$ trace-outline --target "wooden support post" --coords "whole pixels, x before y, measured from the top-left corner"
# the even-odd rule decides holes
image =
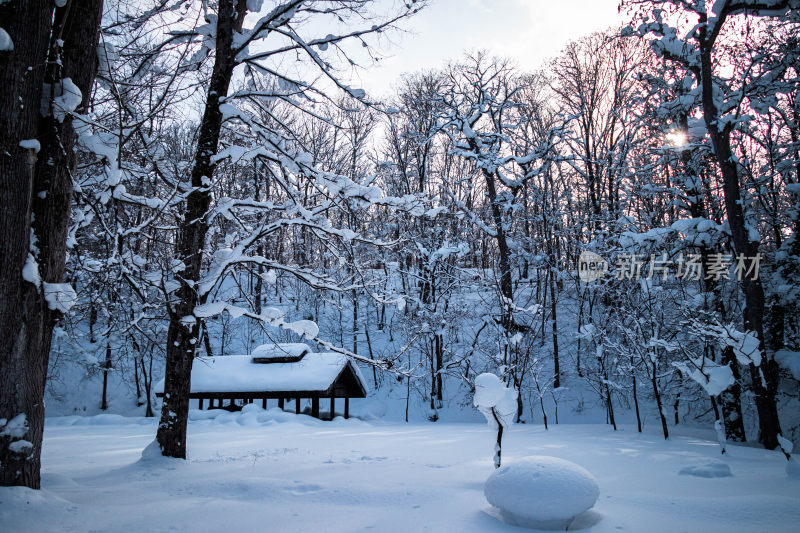
[[[316,397],[312,398],[312,406],[311,413],[312,417],[318,418],[318,420],[320,416],[319,407],[319,397]]]
[[[284,398],[279,398],[278,401],[278,406],[282,411],[284,407]]]
[[[344,417],[345,419],[349,419],[349,397],[345,395],[344,402]]]
[[[301,399],[302,398],[298,397],[294,399],[296,403],[295,408],[295,413],[299,415],[301,411]]]
[[[267,400],[268,399],[264,398],[262,400],[262,408],[266,410],[267,406]]]
[[[333,420],[335,417],[335,398],[333,395],[330,399],[330,420]]]
[[[201,396],[199,399],[199,410],[202,410],[203,408],[203,399]]]

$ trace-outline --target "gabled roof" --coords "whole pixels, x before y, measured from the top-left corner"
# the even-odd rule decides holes
[[[252,356],[234,355],[228,356],[202,357],[195,359],[191,376],[191,394],[194,398],[201,394],[240,393],[286,393],[287,397],[299,393],[305,393],[309,396],[323,396],[329,393],[339,396],[345,394],[351,397],[366,397],[366,382],[357,365],[351,362],[345,355],[328,352],[326,353],[307,353],[297,362],[272,362],[265,364],[255,363]],[[154,386],[158,394],[163,393],[164,379]]]

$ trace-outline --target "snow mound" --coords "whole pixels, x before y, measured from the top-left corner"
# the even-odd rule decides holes
[[[684,467],[679,471],[679,475],[685,475],[706,478],[713,478],[730,477],[733,475],[729,466],[724,462],[714,459],[709,459],[703,461],[688,465]]]
[[[50,490],[38,490],[20,486],[12,486],[8,487],[0,487],[0,524],[8,524],[3,527],[3,531],[44,530],[35,528],[31,529],[26,528],[31,521],[31,517],[39,517],[49,521],[54,527],[48,530],[56,531],[58,522],[73,514],[76,508],[73,503],[58,496]],[[16,528],[13,524],[19,524]]]
[[[154,438],[143,450],[141,454],[141,460],[147,462],[160,460],[164,458],[161,448],[158,442]]]
[[[162,450],[160,445],[155,438],[142,450],[140,460],[130,466],[134,469],[143,467],[150,470],[172,470],[185,467],[185,460],[162,455]]]
[[[565,529],[574,518],[592,507],[599,497],[599,487],[595,478],[581,466],[559,458],[543,456],[530,456],[508,464],[494,471],[485,483],[484,492],[487,501],[499,510],[503,519],[507,522],[519,526],[537,529]]]
[[[800,480],[800,463],[792,456],[787,463],[785,470],[788,477],[794,479]]]

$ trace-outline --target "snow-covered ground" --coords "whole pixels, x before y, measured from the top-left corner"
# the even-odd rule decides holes
[[[43,491],[15,487],[0,489],[0,530],[25,532],[78,531],[162,532],[421,531],[525,531],[498,521],[483,494],[483,483],[492,472],[493,432],[484,424],[394,423],[339,419],[329,422],[251,407],[247,413],[225,413],[212,420],[208,412],[194,412],[189,428],[189,458],[186,462],[158,457],[141,460],[142,451],[154,438],[155,420],[114,415],[49,418],[46,425],[43,454]],[[572,523],[572,529],[586,528],[593,532],[794,532],[800,520],[800,480],[789,479],[784,472],[785,461],[778,452],[734,445],[722,460],[716,443],[696,436],[675,436],[666,442],[656,434],[639,434],[627,426],[615,432],[607,425],[561,424],[546,431],[539,425],[516,425],[507,432],[503,448],[503,463],[528,455],[548,455],[569,460],[587,469],[599,480],[600,496],[596,506]],[[709,478],[678,474],[688,466],[719,460],[729,464],[732,477]]]

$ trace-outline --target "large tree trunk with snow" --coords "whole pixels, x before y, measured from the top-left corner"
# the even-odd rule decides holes
[[[78,107],[85,106],[94,80],[97,41],[103,0],[73,0],[54,12],[52,2],[13,2],[0,8],[0,16],[14,43],[13,52],[0,52],[0,69],[8,83],[0,89],[0,114],[3,156],[0,171],[2,175],[3,228],[0,302],[0,333],[7,340],[0,358],[0,386],[4,387],[0,404],[0,420],[24,414],[28,426],[10,430],[0,440],[0,478],[4,485],[24,485],[38,489],[40,481],[40,459],[44,412],[43,398],[53,326],[60,316],[60,310],[49,307],[37,277],[44,283],[61,283],[65,268],[66,242],[71,200],[71,175],[76,163],[74,148],[76,137],[69,115],[40,117],[41,101],[52,100],[53,93],[41,94],[44,81],[53,91],[62,89],[65,77],[83,96]],[[38,139],[40,150],[19,148],[19,140]],[[32,254],[24,281],[21,272],[30,250]]]
[[[191,372],[193,361],[199,338],[199,325],[197,321],[184,321],[184,317],[192,317],[198,298],[195,284],[201,277],[202,257],[208,225],[205,218],[212,198],[208,185],[216,167],[212,160],[217,151],[223,117],[219,109],[220,99],[227,95],[234,67],[236,63],[232,49],[233,33],[241,30],[246,11],[246,3],[233,0],[220,0],[216,41],[216,56],[199,134],[199,139],[191,175],[192,191],[187,198],[185,212],[179,229],[178,256],[185,266],[177,277],[182,281],[177,294],[177,303],[171,308],[167,340],[164,397],[157,437],[163,456],[185,459]]]
[[[755,258],[759,252],[759,242],[751,239],[744,216],[737,164],[734,159],[730,139],[731,125],[719,125],[719,112],[714,96],[712,57],[712,45],[706,42],[704,26],[701,32],[701,68],[702,98],[705,124],[709,132],[717,162],[721,170],[726,213],[737,257]],[[754,332],[759,340],[759,348],[763,356],[759,368],[750,363],[749,367],[759,420],[759,440],[767,449],[775,449],[778,445],[777,437],[781,432],[777,410],[776,395],[779,378],[777,363],[763,351],[765,347],[763,322],[765,297],[760,278],[751,279],[744,275],[740,285],[745,298],[744,321],[745,330]]]
[[[30,220],[33,177],[37,154],[34,148],[21,148],[20,141],[35,138],[44,74],[43,62],[46,57],[53,5],[49,0],[18,1],[0,5],[0,18],[13,43],[13,50],[0,51],[0,72],[3,82],[0,86],[0,199],[2,205],[0,212],[0,338],[4,339],[0,347],[0,484],[39,488],[40,449],[42,426],[44,377],[46,368],[26,350],[30,327],[22,318],[31,314],[26,307],[26,285],[31,285],[22,278],[30,244]]]

